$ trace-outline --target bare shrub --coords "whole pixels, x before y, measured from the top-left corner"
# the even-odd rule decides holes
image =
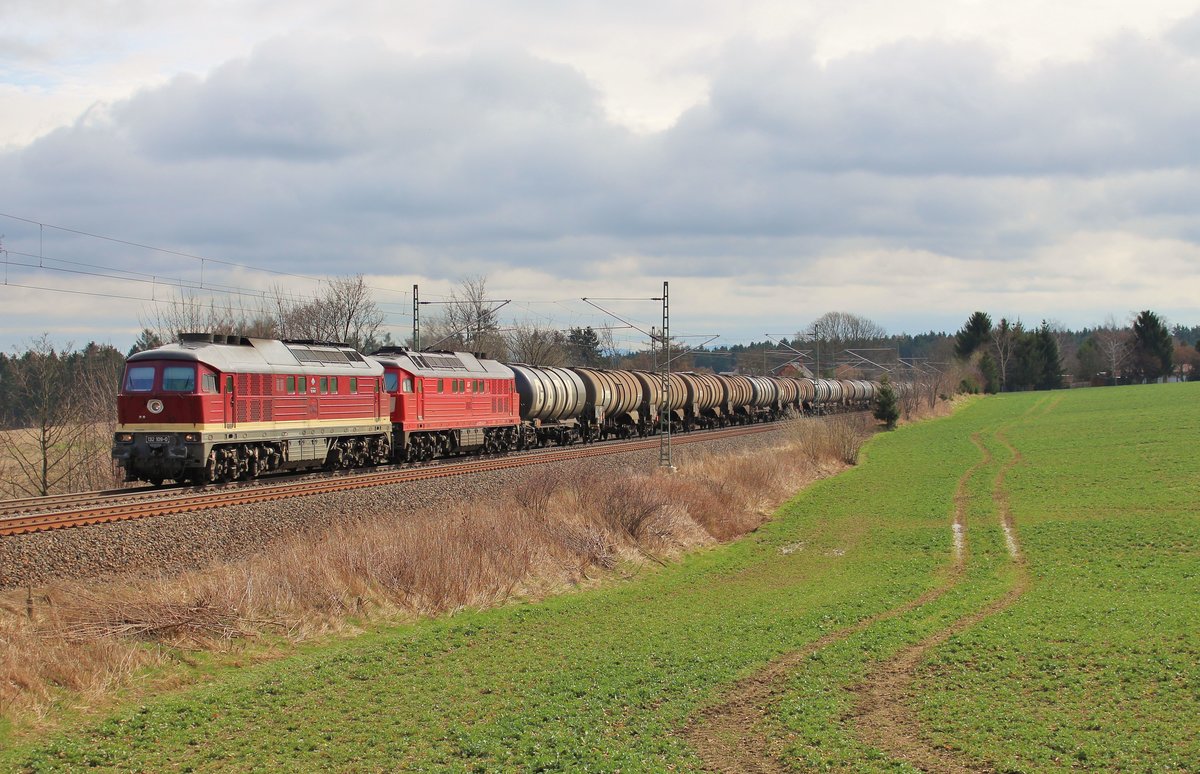
[[[798,453],[810,464],[819,465],[823,463],[836,462],[852,465],[856,464],[860,447],[872,433],[868,418],[859,413],[846,413],[817,418],[800,418],[789,422],[789,434]]]
[[[91,642],[115,638],[201,643],[210,639],[231,639],[248,633],[239,624],[237,611],[202,598],[185,601],[178,601],[147,598],[143,590],[137,588],[134,592],[103,598],[87,593],[75,594],[55,608],[50,627],[39,633],[76,643]]]
[[[648,524],[669,502],[663,491],[644,474],[601,481],[592,504],[602,523],[614,532],[628,538],[635,543],[641,539]]]
[[[547,509],[553,496],[564,487],[564,480],[561,472],[556,469],[542,470],[538,469],[532,472],[521,481],[512,491],[512,496],[518,505],[533,513],[544,513]]]

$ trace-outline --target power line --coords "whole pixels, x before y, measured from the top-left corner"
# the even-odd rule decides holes
[[[193,254],[181,251],[85,231],[64,226],[46,223],[0,211],[0,216],[39,227],[39,239],[43,230],[47,228],[62,232],[122,245],[193,260],[201,261],[201,272],[206,262],[253,271],[306,280],[319,283],[328,281],[328,277],[320,277],[260,267],[248,264]],[[406,291],[370,286],[371,290],[407,295]],[[39,258],[44,256],[39,246]]]

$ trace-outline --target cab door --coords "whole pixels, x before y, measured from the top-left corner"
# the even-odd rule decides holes
[[[224,424],[227,429],[233,429],[236,425],[236,409],[235,380],[233,374],[227,374],[224,378],[224,390],[223,399],[224,409]]]

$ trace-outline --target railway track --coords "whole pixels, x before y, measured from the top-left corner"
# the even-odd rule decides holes
[[[146,487],[0,502],[0,536],[14,535],[225,507],[459,475],[657,448],[661,438],[651,437],[595,445],[558,447],[505,456],[448,460],[416,467],[400,467],[349,474],[339,473],[280,482],[257,482],[223,487],[219,489],[187,487],[169,489]],[[779,430],[779,424],[765,424],[675,435],[670,439],[673,446]]]

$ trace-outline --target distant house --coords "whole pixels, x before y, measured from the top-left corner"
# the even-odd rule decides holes
[[[777,377],[798,378],[814,378],[812,373],[804,364],[797,361],[791,361],[780,366],[772,370],[772,374]]]

